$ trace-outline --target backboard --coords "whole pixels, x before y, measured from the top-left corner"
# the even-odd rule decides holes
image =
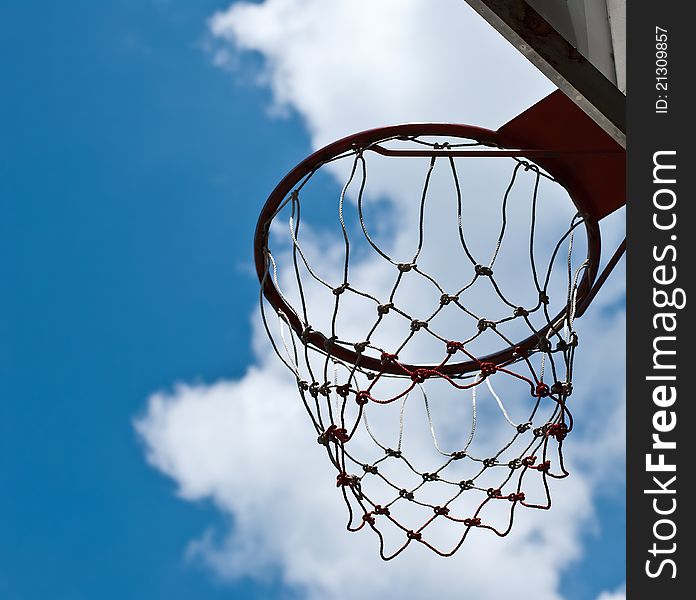
[[[510,42],[560,89],[577,104],[616,141],[625,148],[625,100],[626,88],[625,65],[625,40],[626,0],[466,0],[468,4]]]

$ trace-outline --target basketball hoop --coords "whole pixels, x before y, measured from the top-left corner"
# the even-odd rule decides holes
[[[296,166],[273,190],[261,213],[255,236],[255,267],[261,284],[262,319],[276,354],[292,372],[320,443],[337,471],[336,483],[349,509],[348,530],[372,529],[378,536],[382,559],[391,559],[415,541],[444,556],[454,554],[473,530],[489,530],[502,537],[510,532],[517,506],[547,510],[551,505],[549,480],[567,477],[561,448],[574,423],[567,402],[572,392],[573,362],[578,342],[573,320],[583,313],[623,252],[623,244],[598,278],[601,253],[599,220],[623,203],[623,150],[564,98],[553,95],[497,131],[456,124],[408,124],[380,128],[352,135],[322,148]],[[402,258],[374,231],[367,200],[374,160],[390,169],[395,161],[408,161],[407,174],[420,177],[411,222],[415,224],[412,253]],[[327,276],[314,259],[330,263],[333,258],[309,251],[300,225],[305,199],[326,170],[345,175],[337,201],[341,257]],[[508,171],[495,217],[468,222],[461,164],[483,161],[506,161]],[[431,195],[452,198],[437,205],[451,211],[451,217],[438,217],[444,225],[456,223],[457,251],[429,264],[424,251]],[[567,192],[572,215],[546,250],[543,265],[539,259],[541,187]],[[467,398],[469,433],[458,445],[445,450],[436,431],[432,402],[442,405],[454,398],[454,411],[463,411],[461,398]],[[379,266],[381,288],[368,289],[351,278],[351,258],[357,243]],[[405,408],[418,401],[433,443],[432,455],[420,450],[423,440],[406,443]],[[502,443],[484,456],[475,451],[484,411],[499,413],[501,426],[489,433],[491,444],[500,433]],[[524,243],[518,250],[507,250],[512,222],[519,222],[524,198],[529,223]],[[472,245],[471,229],[481,230],[488,224],[493,232],[487,255]],[[396,443],[384,441],[378,429],[398,414]],[[529,303],[516,300],[523,295],[512,274],[520,273],[525,257]],[[434,170],[440,166],[449,194],[434,190]],[[275,253],[276,224],[283,220],[288,234]],[[519,400],[511,411],[502,399],[501,388]],[[555,119],[564,122],[563,130],[547,134]],[[426,456],[440,460],[426,469],[419,464]],[[504,254],[512,266],[498,271]],[[480,398],[484,391],[491,399],[484,408]],[[269,322],[269,309],[277,316],[277,326]],[[288,269],[279,268],[278,254],[283,256]],[[448,533],[437,532],[439,524],[448,524]],[[584,257],[577,258],[578,246],[584,247]],[[540,116],[546,126],[535,127]]]

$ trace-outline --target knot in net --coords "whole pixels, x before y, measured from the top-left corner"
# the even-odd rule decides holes
[[[564,478],[563,443],[573,426],[568,400],[572,391],[573,359],[579,341],[572,324],[580,301],[591,285],[597,263],[593,243],[596,224],[581,216],[565,189],[548,171],[514,152],[500,152],[488,138],[427,133],[376,136],[323,150],[292,172],[275,191],[259,223],[261,306],[264,324],[276,353],[297,379],[298,390],[321,445],[337,473],[335,483],[347,506],[348,530],[374,532],[382,558],[389,560],[415,542],[445,556],[453,554],[468,537],[487,531],[501,537],[510,533],[517,510],[551,508],[550,480]]]

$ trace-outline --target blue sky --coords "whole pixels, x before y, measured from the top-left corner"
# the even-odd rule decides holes
[[[172,485],[147,467],[130,423],[150,392],[179,380],[210,380],[240,373],[249,358],[248,308],[254,300],[257,286],[246,270],[259,198],[267,192],[267,182],[307,148],[303,130],[294,121],[266,119],[267,94],[251,85],[236,86],[228,75],[215,68],[200,47],[207,17],[221,3],[197,2],[163,4],[135,1],[114,3],[75,2],[61,6],[47,2],[3,3],[0,20],[3,63],[2,128],[2,294],[2,468],[3,474],[0,594],[3,598],[151,598],[230,597],[230,590],[221,591],[206,573],[183,563],[182,549],[204,522],[218,517],[207,507],[183,504],[172,496]],[[282,150],[269,157],[266,147],[280,135],[285,139]],[[239,597],[257,597],[242,584]]]
[[[5,289],[0,298],[0,459],[3,492],[0,496],[0,597],[7,600],[125,598],[285,598],[296,594],[270,570],[264,579],[242,576],[224,581],[199,561],[186,560],[186,546],[208,528],[234,528],[234,517],[205,500],[185,501],[175,495],[176,485],[146,463],[144,445],[133,430],[133,419],[145,410],[147,397],[180,381],[203,384],[242,377],[252,360],[250,315],[258,298],[251,267],[252,234],[259,208],[277,177],[312,149],[305,122],[291,109],[281,117],[268,111],[274,100],[268,88],[254,83],[262,58],[247,53],[233,71],[212,65],[207,20],[229,2],[124,0],[117,2],[0,2],[3,91],[0,97],[0,256],[0,272]],[[623,582],[623,500],[617,493],[599,498],[597,534],[586,533],[585,557],[562,576],[567,600],[593,600],[603,590],[614,589]]]

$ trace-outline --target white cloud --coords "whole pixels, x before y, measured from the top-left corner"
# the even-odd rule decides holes
[[[625,584],[613,591],[605,591],[600,594],[597,600],[626,600],[626,588]]]
[[[418,599],[431,596],[460,598],[463,576],[471,596],[483,600],[515,595],[522,589],[534,590],[539,600],[560,600],[559,579],[563,570],[582,555],[581,538],[594,523],[593,486],[604,463],[621,460],[621,447],[597,447],[615,434],[600,428],[579,439],[568,437],[571,477],[553,485],[554,506],[550,512],[520,511],[512,536],[502,540],[483,530],[467,542],[454,558],[442,559],[419,547],[413,547],[396,560],[386,564],[377,559],[375,539],[369,532],[350,534],[344,530],[346,515],[342,499],[334,484],[335,472],[318,445],[290,376],[265,356],[239,380],[206,386],[179,386],[170,393],[157,393],[150,398],[146,414],[137,421],[138,432],[147,445],[149,463],[176,481],[180,497],[189,500],[211,499],[223,513],[233,516],[235,526],[228,531],[208,532],[190,546],[189,554],[203,560],[223,578],[251,576],[262,578],[269,568],[280,573],[284,584],[302,589],[308,598],[325,599],[398,597]],[[590,391],[582,392],[583,382],[610,375],[612,339],[621,336],[621,326],[615,323],[596,338],[598,348],[608,348],[592,361],[581,359],[578,368],[582,375],[574,403],[577,420],[593,419],[593,411],[607,409]],[[591,453],[594,459],[582,470],[572,456]],[[611,411],[620,413],[620,402]]]
[[[554,506],[551,511],[519,511],[513,535],[502,541],[488,531],[477,531],[454,558],[443,560],[418,545],[390,564],[377,560],[374,537],[367,531],[352,535],[345,532],[345,507],[335,484],[335,471],[316,442],[316,435],[302,406],[291,374],[272,356],[257,318],[254,333],[255,363],[241,379],[207,386],[178,385],[173,391],[154,394],[135,426],[146,445],[148,462],[177,482],[179,496],[187,500],[211,499],[234,522],[229,531],[208,531],[190,545],[189,554],[202,559],[223,577],[262,576],[269,567],[277,570],[285,584],[302,589],[310,599],[462,597],[462,592],[481,600],[510,596],[529,588],[539,600],[560,600],[559,581],[563,570],[582,555],[581,535],[595,524],[594,501],[598,488],[609,489],[620,480],[623,455],[623,378],[623,311],[606,309],[622,299],[622,276],[618,274],[578,325],[581,341],[572,405],[579,428],[567,441],[571,478],[553,484]],[[462,1],[392,0],[270,0],[257,4],[240,2],[211,18],[210,30],[219,43],[213,59],[234,69],[240,50],[261,52],[266,64],[262,82],[270,88],[279,107],[290,107],[303,118],[315,146],[355,131],[399,121],[464,121],[495,128],[550,91],[550,85]],[[409,173],[388,172],[375,178],[377,188],[401,214],[415,188]],[[351,281],[380,290],[383,266],[367,258],[355,260]],[[341,248],[314,227],[319,242],[312,252],[334,263],[329,276],[341,261]],[[409,245],[409,220],[405,216],[390,243],[396,253]],[[622,226],[619,218],[610,223],[609,238],[615,238]],[[555,216],[549,211],[546,223],[553,226]],[[449,225],[445,216],[434,231]],[[441,253],[446,241],[435,236]],[[289,282],[288,274],[281,274],[281,284]],[[503,185],[493,176],[487,181]]]
[[[422,598],[431,595],[446,598],[460,597],[463,576],[472,596],[482,600],[514,595],[521,587],[535,590],[537,599],[557,599],[559,571],[580,554],[579,534],[591,515],[591,491],[584,476],[574,476],[555,489],[557,505],[549,513],[523,515],[513,536],[502,541],[483,531],[452,559],[445,560],[417,547],[392,563],[379,562],[372,534],[349,535],[343,527],[346,518],[342,500],[333,482],[335,473],[315,444],[315,437],[286,376],[272,368],[262,370],[252,369],[240,382],[223,382],[210,386],[180,386],[170,394],[156,394],[150,399],[147,415],[137,423],[138,432],[148,444],[148,461],[177,482],[180,496],[188,500],[212,499],[221,510],[234,516],[234,528],[222,543],[215,542],[215,535],[205,535],[191,546],[191,553],[205,559],[221,576],[231,578],[243,575],[260,576],[270,567],[280,569],[284,583],[305,590],[309,598],[342,599],[348,597],[373,598],[383,597]]]
[[[420,0],[360,0],[327,2],[323,0],[268,0],[260,4],[240,2],[213,16],[210,25],[213,34],[240,49],[260,52],[267,63],[263,81],[271,88],[278,104],[291,106],[304,117],[316,146],[365,128],[410,121],[443,121],[464,122],[495,128],[551,91],[552,87],[527,60],[505,42],[462,0],[445,0],[437,3]]]

